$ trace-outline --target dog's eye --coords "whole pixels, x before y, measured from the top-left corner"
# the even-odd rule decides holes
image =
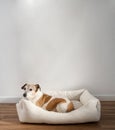
[[[26,88],[23,89],[26,90]]]
[[[32,89],[28,89],[31,91],[32,91]]]

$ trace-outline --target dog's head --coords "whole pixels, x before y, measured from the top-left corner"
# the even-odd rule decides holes
[[[23,89],[25,91],[23,95],[25,97],[30,100],[34,98],[35,97],[37,92],[41,90],[40,85],[38,84],[33,85],[35,84],[25,84],[20,88]]]

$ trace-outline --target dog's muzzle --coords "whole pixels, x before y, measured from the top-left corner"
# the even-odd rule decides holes
[[[25,97],[28,95],[25,93],[22,95]]]

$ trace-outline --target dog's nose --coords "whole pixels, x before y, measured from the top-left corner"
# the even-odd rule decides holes
[[[24,93],[23,96],[26,97],[26,93]]]

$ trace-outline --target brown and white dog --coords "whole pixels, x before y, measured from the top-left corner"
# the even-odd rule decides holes
[[[45,94],[42,92],[39,84],[24,84],[22,87],[23,90],[25,90],[24,94],[22,95],[36,105],[43,108],[44,109],[50,111],[60,112],[62,113],[69,112],[73,110],[74,110],[74,106],[72,102],[69,99],[65,98],[58,98],[51,96],[47,94]]]

